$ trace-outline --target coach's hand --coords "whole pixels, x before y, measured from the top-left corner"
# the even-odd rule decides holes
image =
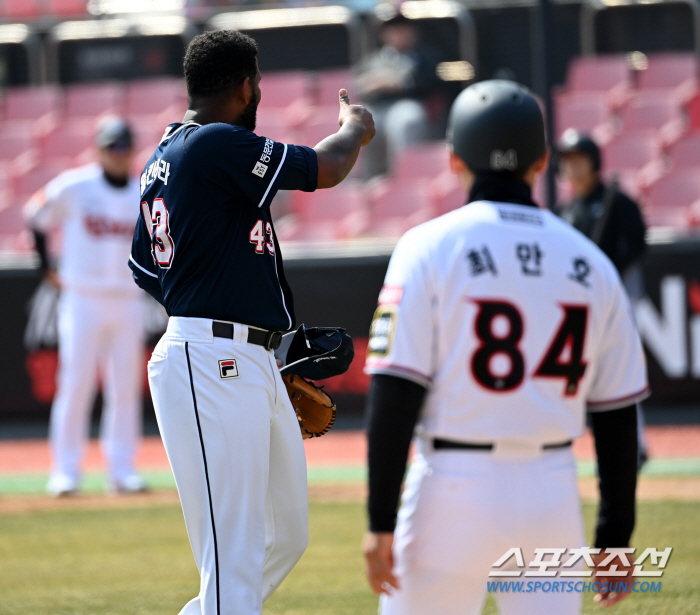
[[[627,576],[593,576],[591,580],[602,583],[606,581],[609,583],[626,582],[629,589],[625,592],[612,592],[608,591],[597,593],[594,597],[594,602],[599,604],[604,607],[609,607],[614,605],[626,598],[631,592],[631,586],[634,580],[632,576],[634,566],[619,566],[619,560],[615,560],[618,565],[618,571],[625,571]],[[605,553],[600,553],[591,556],[595,565],[595,571],[608,570],[611,564],[605,566],[601,566],[601,562],[609,555]]]
[[[372,139],[376,133],[373,118],[370,112],[363,105],[350,104],[348,93],[344,88],[339,91],[339,102],[340,106],[339,119],[340,127],[349,121],[356,121],[363,127],[363,133],[361,146],[367,145]]]
[[[50,269],[45,272],[44,277],[49,283],[57,289],[61,291],[61,283],[57,271],[53,269]]]
[[[364,539],[363,550],[365,558],[365,572],[372,589],[378,595],[384,593],[390,594],[393,589],[399,589],[399,583],[392,571],[393,567],[393,532],[367,532]]]

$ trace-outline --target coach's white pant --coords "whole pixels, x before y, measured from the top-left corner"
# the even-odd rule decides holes
[[[543,452],[534,459],[501,459],[489,451],[437,451],[418,456],[411,465],[400,509],[394,544],[395,568],[401,587],[390,597],[383,596],[379,605],[381,615],[480,615],[486,597],[488,581],[552,581],[552,578],[488,578],[492,565],[512,547],[521,547],[526,566],[532,561],[535,548],[558,547],[574,548],[584,546],[583,526],[577,489],[575,462],[570,449]],[[494,595],[501,615],[576,615],[580,609],[580,593],[506,593]]]
[[[49,431],[49,438],[53,461],[52,479],[62,484],[77,486],[81,472],[81,463],[89,431],[89,420],[97,385],[98,369],[102,375],[104,402],[101,430],[101,443],[106,460],[110,479],[117,482],[134,473],[133,463],[141,428],[141,411],[140,396],[143,379],[143,324],[141,297],[130,295],[81,292],[67,289],[61,292],[58,316],[59,367],[57,381],[57,392],[52,406]]]
[[[308,540],[308,511],[305,454],[300,429],[272,352],[246,342],[247,326],[234,324],[234,340],[212,336],[211,320],[195,318],[170,318],[167,331],[155,349],[148,370],[156,416],[180,496],[190,542],[201,577],[200,594],[183,608],[180,615],[260,615],[263,601],[278,587],[305,550]],[[237,377],[222,378],[219,362],[235,360]],[[236,374],[229,366],[224,375]]]

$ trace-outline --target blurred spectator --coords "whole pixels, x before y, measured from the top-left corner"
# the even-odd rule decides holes
[[[81,474],[81,463],[89,430],[89,421],[98,378],[98,367],[104,384],[104,405],[101,434],[102,446],[108,468],[108,489],[114,493],[144,491],[145,484],[133,466],[141,425],[140,394],[144,369],[143,358],[142,293],[133,282],[128,262],[134,226],[139,214],[140,189],[138,181],[128,176],[133,152],[131,130],[122,118],[108,117],[99,124],[96,137],[99,164],[91,164],[61,173],[30,199],[25,209],[26,218],[34,232],[36,247],[46,279],[61,290],[58,313],[59,368],[56,393],[51,412],[49,436],[53,464],[46,491],[55,496],[71,495],[79,489]],[[62,230],[62,248],[58,271],[50,265],[46,250],[46,233],[55,228]]]
[[[645,238],[646,229],[639,205],[618,189],[615,181],[608,184],[603,183],[600,173],[602,164],[600,149],[591,138],[573,129],[566,130],[557,145],[560,174],[569,184],[574,197],[572,201],[559,208],[558,213],[562,218],[594,241],[606,254],[617,268],[632,302],[642,297],[644,289],[641,259],[646,247]],[[639,450],[641,466],[647,458],[647,449],[643,431],[643,417],[638,403]]]
[[[426,140],[430,135],[430,117],[425,105],[426,100],[439,89],[441,84],[435,71],[440,57],[434,49],[420,41],[419,31],[413,22],[399,13],[381,24],[379,35],[382,47],[360,65],[356,82],[356,90],[361,101],[372,113],[377,131],[376,136],[363,152],[363,171],[367,177],[386,171],[397,152],[412,144]]]

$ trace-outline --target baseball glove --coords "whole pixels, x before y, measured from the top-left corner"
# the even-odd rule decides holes
[[[293,373],[282,377],[299,423],[303,439],[307,439],[321,436],[328,432],[334,423],[336,415],[336,405],[327,393],[310,382]]]

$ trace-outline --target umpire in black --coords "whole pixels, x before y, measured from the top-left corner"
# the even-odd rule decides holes
[[[638,204],[621,192],[613,182],[607,185],[602,181],[600,173],[602,164],[600,149],[591,138],[570,128],[564,133],[557,146],[560,175],[571,183],[575,198],[568,204],[558,209],[561,217],[598,244],[615,265],[631,298],[638,298],[641,293],[641,283],[639,267],[635,268],[645,250],[645,237],[646,227]]]

